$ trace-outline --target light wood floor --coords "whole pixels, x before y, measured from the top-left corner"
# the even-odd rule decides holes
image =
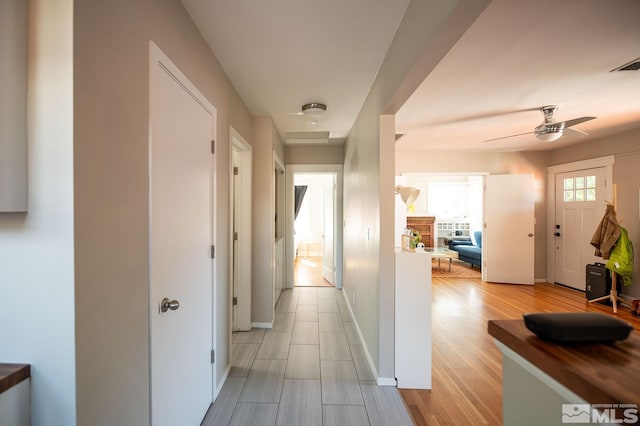
[[[547,283],[528,286],[483,283],[479,279],[459,278],[433,278],[432,330],[433,384],[431,391],[409,390],[399,390],[416,425],[502,425],[502,378],[501,355],[487,331],[487,322],[491,319],[522,318],[522,314],[526,312],[593,311],[612,314],[611,306],[586,303],[584,293]],[[637,317],[631,316],[628,309],[619,308],[618,317],[632,323],[636,329],[640,331],[640,322]]]
[[[294,287],[333,287],[330,283],[325,280],[322,275],[322,270],[323,266],[321,257],[305,256],[307,257],[300,256],[296,256],[294,264]]]

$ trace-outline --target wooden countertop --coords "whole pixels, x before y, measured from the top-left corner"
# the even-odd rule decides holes
[[[543,340],[526,328],[523,320],[490,320],[488,324],[489,334],[557,381],[591,404],[610,403],[629,404],[633,403],[640,404],[640,334],[634,330],[626,340],[610,344],[557,345]]]
[[[30,377],[30,364],[14,364],[0,363],[0,394],[7,390],[25,380]]]

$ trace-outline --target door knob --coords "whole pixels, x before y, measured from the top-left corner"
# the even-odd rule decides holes
[[[528,235],[529,237],[533,237],[535,235],[533,233],[529,233]]]
[[[161,312],[167,312],[167,310],[170,310],[174,311],[178,309],[180,305],[178,301],[176,300],[169,300],[169,299],[165,297],[162,301],[160,306]]]

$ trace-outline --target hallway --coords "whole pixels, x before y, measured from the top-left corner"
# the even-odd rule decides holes
[[[378,387],[371,373],[350,312],[341,291],[333,288],[300,287],[283,291],[276,308],[274,325],[271,330],[259,329],[233,334],[233,360],[230,374],[216,402],[209,411],[202,426],[237,425],[267,426],[272,425],[412,425],[411,419],[395,387]]]

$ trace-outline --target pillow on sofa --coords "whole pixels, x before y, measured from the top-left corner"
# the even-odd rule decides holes
[[[473,234],[473,239],[476,246],[481,247],[482,247],[482,232],[480,231],[474,231]]]

